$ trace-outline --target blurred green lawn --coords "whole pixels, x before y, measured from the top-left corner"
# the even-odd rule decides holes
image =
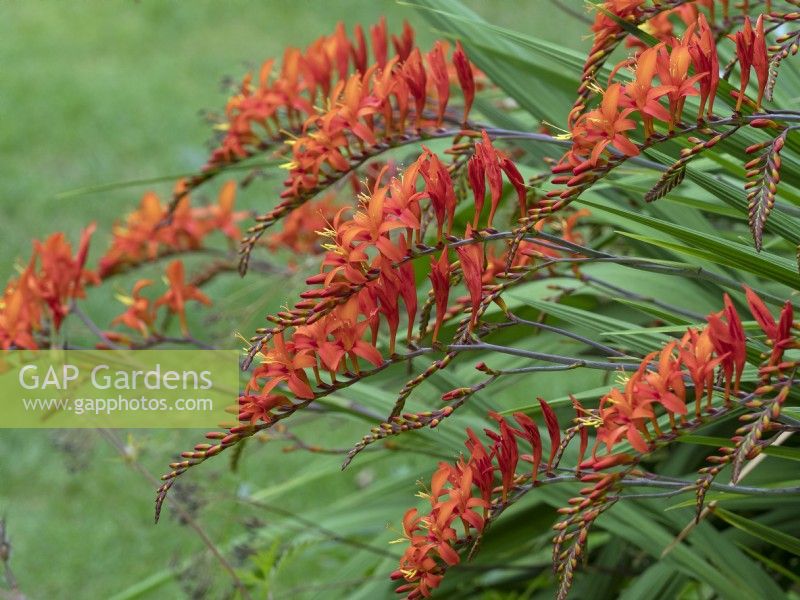
[[[423,20],[411,9],[388,2],[355,1],[257,2],[204,0],[191,2],[4,2],[0,8],[0,57],[3,67],[0,89],[0,279],[12,275],[15,260],[28,257],[31,240],[61,229],[73,240],[90,219],[100,224],[93,255],[105,245],[108,227],[135,204],[144,188],[168,193],[171,184],[122,189],[58,200],[59,192],[106,183],[193,172],[205,161],[209,131],[200,113],[224,106],[221,82],[226,76],[238,80],[246,69],[280,53],[286,44],[303,45],[333,28],[335,21],[372,23],[383,13],[395,29],[408,17],[424,42],[434,37]],[[12,563],[21,586],[30,598],[104,598],[202,550],[202,545],[193,532],[169,518],[156,528],[152,524],[152,485],[123,462],[95,432],[0,431],[0,516],[7,515],[14,551]],[[583,44],[573,24],[561,26],[564,17],[543,0],[489,4],[475,0],[466,4],[494,22],[576,47]],[[175,451],[197,441],[197,431],[133,432],[131,440],[144,467],[157,475]],[[258,464],[265,454],[249,453],[240,479],[208,468],[203,475],[218,478],[214,485],[230,494],[241,480],[262,486],[299,467],[302,458],[283,459],[267,473]],[[227,538],[236,518],[231,501],[203,511],[201,519],[213,537]],[[144,597],[162,598],[188,595],[176,583]]]

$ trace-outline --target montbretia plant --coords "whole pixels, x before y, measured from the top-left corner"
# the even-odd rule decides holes
[[[492,84],[492,64],[470,62],[470,40],[440,41],[421,49],[410,26],[391,36],[386,21],[347,34],[343,24],[302,50],[292,48],[245,77],[216,127],[222,134],[201,172],[178,183],[171,204],[145,193],[138,208],[112,229],[110,245],[93,270],[86,262],[93,226],[85,231],[75,256],[61,233],[35,245],[30,263],[7,285],[0,314],[0,343],[4,349],[48,347],[66,317],[76,313],[87,288],[166,259],[166,287],[157,298],[145,293],[159,284],[139,278],[110,329],[98,329],[100,347],[146,348],[169,341],[158,311],[178,317],[183,342],[195,343],[186,320],[187,302],[208,306],[212,300],[201,288],[220,272],[276,268],[255,257],[282,249],[302,257],[283,268],[294,270],[315,264],[296,303],[273,315],[249,338],[244,364],[250,378],[234,402],[239,420],[221,427],[171,465],[156,496],[156,519],[175,480],[188,470],[315,405],[318,400],[394,367],[409,369],[408,382],[386,398],[385,415],[345,455],[345,467],[366,449],[418,429],[454,426],[452,415],[482,391],[504,379],[527,378],[535,391],[538,373],[587,368],[620,376],[594,397],[572,398],[570,416],[542,397],[531,414],[505,410],[503,394],[494,395],[485,431],[466,430],[465,452],[454,460],[440,462],[421,494],[430,509],[410,509],[402,519],[404,552],[392,576],[409,599],[433,595],[450,568],[472,558],[507,508],[546,485],[582,483],[554,524],[553,565],[560,598],[565,598],[586,555],[590,528],[634,487],[666,488],[668,493],[695,492],[699,519],[709,489],[772,495],[800,493],[791,487],[753,488],[738,484],[749,463],[778,439],[797,430],[798,422],[781,411],[793,398],[800,343],[785,258],[765,261],[764,284],[730,277],[735,258],[725,257],[726,273],[707,269],[717,249],[695,247],[696,267],[635,253],[613,241],[607,222],[580,204],[594,190],[613,198],[615,176],[628,170],[658,173],[631,201],[626,214],[654,227],[646,204],[674,194],[695,164],[741,163],[747,191],[735,207],[716,206],[720,218],[744,217],[757,251],[736,250],[744,257],[785,241],[800,243],[790,224],[797,213],[797,111],[772,107],[783,61],[798,51],[800,6],[797,1],[611,0],[596,5],[592,44],[563,133],[553,135],[555,124],[516,128],[501,88]],[[569,328],[546,323],[546,312],[526,319],[507,297],[533,281],[549,285],[555,302],[570,297],[565,281],[598,286],[633,305],[647,300],[631,291],[602,282],[586,270],[601,262],[727,288],[719,308],[698,325],[663,302],[649,313],[651,325],[674,325],[660,343],[631,346],[590,338]],[[235,181],[224,183],[217,204],[195,207],[189,197],[196,189],[264,155],[279,156],[287,173],[280,196],[258,216],[234,210]],[[734,416],[742,423],[694,481],[681,481],[648,471],[648,460],[684,436],[710,426],[724,426]],[[480,354],[480,381],[447,391],[425,412],[407,410],[408,398],[435,376],[469,354]],[[582,348],[570,355],[506,345],[502,333],[510,330],[554,332]],[[239,240],[239,252],[218,250],[195,275],[185,272],[184,256],[208,251],[207,236]],[[781,203],[788,214],[769,217],[780,201],[782,179],[789,188]],[[714,481],[726,466],[732,471],[730,486]],[[504,356],[527,360],[523,367],[503,367]],[[669,233],[679,237],[685,229],[679,216]]]

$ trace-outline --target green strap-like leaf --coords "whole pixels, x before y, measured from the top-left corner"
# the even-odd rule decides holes
[[[731,525],[753,536],[794,554],[800,557],[800,539],[782,532],[778,530],[719,507],[714,508],[714,514]]]
[[[596,202],[581,199],[579,202],[593,209],[617,215],[647,226],[656,231],[664,233],[681,242],[677,243],[670,239],[626,233],[626,236],[661,247],[730,267],[735,268],[777,281],[794,289],[800,289],[800,280],[793,262],[785,258],[765,252],[759,254],[752,247],[722,239],[713,235],[700,232],[639,213]]]
[[[696,435],[683,435],[676,438],[676,441],[689,444],[694,444],[719,448],[724,447],[728,447],[732,448],[736,445],[729,439],[720,437]],[[776,446],[769,446],[762,450],[763,454],[774,457],[797,461],[800,461],[800,448]]]

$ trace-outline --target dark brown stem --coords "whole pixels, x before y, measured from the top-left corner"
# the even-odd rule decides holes
[[[0,563],[2,563],[5,580],[11,592],[9,596],[9,600],[24,600],[24,597],[19,590],[18,583],[11,567],[10,562],[12,547],[8,538],[6,520],[4,516],[0,521]]]

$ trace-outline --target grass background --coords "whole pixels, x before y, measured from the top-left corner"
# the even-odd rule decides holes
[[[302,45],[331,30],[337,20],[370,24],[383,14],[396,31],[405,17],[415,26],[425,46],[435,35],[411,8],[388,2],[355,1],[256,2],[203,0],[192,2],[5,2],[0,9],[0,60],[4,66],[0,91],[0,196],[0,278],[13,275],[15,261],[28,259],[31,240],[61,229],[74,241],[90,219],[99,222],[92,255],[103,249],[111,223],[133,207],[145,188],[168,194],[172,184],[131,187],[64,198],[62,192],[102,184],[193,172],[205,161],[210,134],[201,114],[222,108],[226,96],[221,82],[228,78],[238,81],[244,71],[270,56],[279,56],[286,45]],[[103,598],[141,582],[165,568],[169,584],[141,597],[191,597],[191,585],[170,580],[169,569],[204,550],[195,533],[171,517],[155,528],[152,523],[152,486],[93,431],[0,431],[0,516],[7,515],[13,550],[12,564],[22,590],[31,598]],[[249,451],[238,476],[225,473],[224,462],[205,470],[204,481],[213,481],[213,491],[197,492],[205,502],[199,518],[214,540],[230,540],[243,516],[230,499],[239,486],[267,487],[307,465],[307,457]],[[574,47],[587,46],[575,25],[542,0],[491,4],[475,1],[465,3],[496,24],[521,30]],[[157,475],[175,451],[198,439],[198,432],[186,431],[116,432],[142,467]],[[292,296],[296,281],[249,310],[250,319]],[[242,198],[250,206],[268,206],[273,196],[267,183]],[[332,462],[330,486],[352,486],[361,473],[344,480]],[[101,314],[113,314],[103,299],[92,299]],[[183,496],[191,504],[195,500],[190,488]],[[202,573],[204,559],[197,558],[197,573]]]

